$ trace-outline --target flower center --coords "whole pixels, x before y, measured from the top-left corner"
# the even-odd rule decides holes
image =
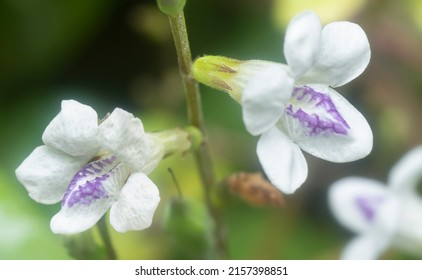
[[[350,128],[339,112],[328,94],[318,92],[307,86],[296,86],[293,91],[291,99],[289,100],[289,104],[286,108],[286,114],[304,126],[307,130],[307,135],[316,135],[328,133],[333,133],[346,135]]]
[[[383,202],[384,198],[381,196],[360,196],[355,199],[355,202],[361,211],[361,212],[365,218],[368,222],[372,222],[375,216],[376,211],[379,205]]]
[[[108,155],[85,165],[72,179],[64,195],[62,202],[62,207],[66,206],[70,208],[76,204],[85,205],[90,205],[95,200],[106,198],[110,196],[110,191],[105,184],[107,180],[111,180],[116,169],[118,169],[121,164],[119,160],[113,155]]]

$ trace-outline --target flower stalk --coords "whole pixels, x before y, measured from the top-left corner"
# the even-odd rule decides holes
[[[183,83],[187,101],[188,115],[189,124],[199,129],[202,134],[203,140],[201,144],[195,152],[196,163],[197,162],[205,192],[205,196],[206,204],[211,215],[214,220],[216,229],[214,235],[216,246],[216,250],[221,258],[226,255],[225,245],[222,227],[222,222],[211,200],[211,194],[212,188],[216,185],[216,181],[209,149],[203,116],[199,89],[199,85],[193,77],[191,70],[192,66],[192,61],[185,20],[183,10],[176,16],[169,15],[170,26],[173,36],[177,54],[179,68]]]
[[[99,221],[97,224],[98,229],[101,237],[103,241],[106,251],[109,260],[117,260],[117,255],[112,244],[112,243],[107,226],[106,220],[104,215]]]

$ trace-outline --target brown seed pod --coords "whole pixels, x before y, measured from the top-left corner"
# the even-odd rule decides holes
[[[229,192],[241,198],[250,204],[256,206],[271,206],[282,207],[285,203],[283,194],[275,187],[263,177],[261,173],[256,173],[240,172],[232,175],[226,178],[225,182],[228,187]]]

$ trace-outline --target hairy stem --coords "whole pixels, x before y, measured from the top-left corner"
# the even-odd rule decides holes
[[[216,245],[216,252],[220,258],[226,257],[227,253],[224,235],[223,224],[222,220],[216,208],[213,204],[211,198],[211,190],[216,186],[216,181],[209,149],[202,110],[199,87],[191,72],[192,61],[185,20],[183,12],[174,17],[169,16],[171,28],[175,44],[181,76],[183,81],[187,101],[188,113],[188,117],[190,125],[197,127],[201,132],[203,136],[203,142],[195,152],[195,156],[198,166],[201,178],[205,191],[205,198],[207,206],[216,226],[214,234]]]

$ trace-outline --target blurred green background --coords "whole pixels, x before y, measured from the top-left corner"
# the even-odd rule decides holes
[[[59,112],[61,99],[74,99],[91,106],[102,116],[119,106],[141,117],[148,131],[186,125],[186,107],[173,44],[167,18],[159,12],[154,0],[0,0],[0,259],[67,259],[71,257],[64,245],[64,237],[52,234],[49,228],[49,220],[59,209],[59,205],[45,206],[32,201],[15,177],[14,170],[35,147],[42,144],[41,136],[49,121]],[[326,197],[328,185],[342,177],[352,175],[371,177],[385,182],[391,166],[409,149],[422,143],[422,0],[342,0],[188,0],[185,13],[193,56],[197,57],[205,54],[222,55],[242,59],[263,59],[283,62],[283,33],[290,18],[303,9],[312,9],[318,12],[324,23],[337,20],[348,20],[360,24],[367,33],[372,48],[372,58],[369,66],[362,76],[339,89],[367,118],[374,132],[374,149],[367,158],[353,163],[335,164],[308,156],[309,172],[307,181],[295,194],[286,197],[286,205],[280,208],[251,206],[237,197],[228,197],[223,208],[230,254],[232,259],[337,259],[342,248],[353,235],[336,223],[327,206]],[[109,229],[120,259],[159,259],[192,258],[182,253],[161,226],[164,207],[177,193],[167,168],[172,168],[185,196],[202,199],[202,190],[192,156],[176,156],[166,159],[150,176],[160,189],[161,202],[155,215],[152,227],[144,231],[121,234]],[[225,94],[201,86],[203,103],[217,175],[220,180],[236,171],[261,171],[255,152],[257,138],[246,133],[241,118],[240,107]],[[381,258],[413,258],[400,252],[389,250]],[[98,241],[96,230],[93,237]]]

